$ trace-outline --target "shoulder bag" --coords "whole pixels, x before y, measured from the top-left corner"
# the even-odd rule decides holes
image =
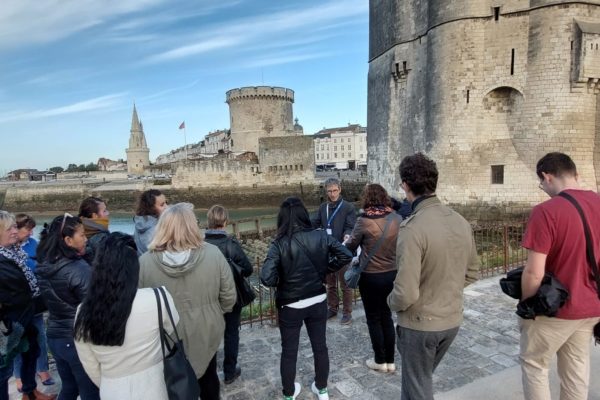
[[[228,238],[225,257],[229,265],[232,272],[236,289],[237,302],[242,308],[255,301],[256,295],[253,289],[246,278],[242,275],[242,267],[235,262],[231,257],[231,253],[229,249],[232,243],[232,239]]]
[[[367,258],[357,264],[354,264],[349,267],[344,274],[344,279],[348,287],[355,289],[358,287],[359,280],[361,274],[368,264],[374,255],[378,250],[383,242],[387,232],[390,224],[392,220],[392,215],[395,213],[391,213],[385,218],[386,222],[382,234],[374,246]]]
[[[159,329],[164,368],[163,374],[169,400],[195,400],[199,398],[200,394],[200,390],[195,373],[185,354],[183,344],[179,337],[168,301],[162,286],[158,288],[153,288],[157,301]],[[163,324],[161,296],[163,300],[172,325],[175,333],[176,341],[164,329]]]
[[[569,201],[577,210],[581,218],[583,224],[586,241],[586,255],[588,263],[592,271],[594,279],[596,283],[596,288],[598,293],[598,297],[600,300],[600,273],[594,251],[591,236],[591,232],[584,213],[578,202],[569,194],[563,191],[558,195]],[[593,332],[595,339],[596,345],[600,345],[600,323],[595,325]]]

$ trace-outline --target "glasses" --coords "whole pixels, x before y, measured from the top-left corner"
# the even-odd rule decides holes
[[[68,217],[71,218],[75,218],[70,214],[65,212],[63,216],[63,219],[61,225],[60,231],[61,235],[62,235],[64,227],[66,222],[66,218]]]

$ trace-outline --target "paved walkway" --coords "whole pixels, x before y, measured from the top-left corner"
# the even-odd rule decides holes
[[[436,372],[433,380],[437,400],[502,399],[522,399],[520,372],[518,365],[518,341],[517,318],[514,313],[515,302],[500,291],[497,277],[477,282],[465,291],[465,320],[457,337]],[[399,399],[401,371],[397,355],[397,372],[393,374],[384,374],[369,370],[364,364],[366,359],[373,357],[363,310],[359,302],[355,307],[353,323],[346,327],[333,320],[328,322],[327,333],[331,370],[329,382],[330,398],[334,400],[348,399],[379,400]],[[279,330],[269,325],[256,325],[252,328],[246,326],[242,327],[239,360],[242,371],[242,377],[230,385],[222,385],[222,399],[227,400],[269,400],[281,398],[279,370],[280,346]],[[303,388],[298,400],[316,399],[309,389],[314,375],[312,354],[306,333],[303,328],[297,367],[297,379]],[[600,369],[600,346],[593,349],[593,361],[592,376],[597,376]],[[594,382],[588,399],[600,400],[600,382]],[[219,366],[222,362],[222,350],[219,354]],[[11,399],[18,399],[15,392]],[[57,386],[49,391],[56,392]]]

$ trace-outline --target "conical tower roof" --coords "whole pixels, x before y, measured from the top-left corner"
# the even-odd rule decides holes
[[[139,118],[138,117],[136,107],[134,102],[132,117],[131,131],[142,131],[142,130]]]

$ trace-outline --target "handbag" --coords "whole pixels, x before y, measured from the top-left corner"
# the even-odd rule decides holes
[[[367,258],[357,264],[354,264],[349,267],[344,274],[344,279],[348,287],[355,289],[358,287],[359,280],[361,274],[368,264],[383,242],[384,239],[387,232],[392,219],[392,212],[385,218],[386,222],[382,234],[376,243],[373,249]]]
[[[256,295],[253,289],[246,278],[242,275],[242,267],[238,264],[232,259],[230,257],[231,252],[229,250],[229,245],[232,243],[231,238],[228,242],[228,245],[226,249],[227,254],[225,256],[233,275],[236,290],[237,300],[237,304],[243,307],[251,303],[256,299]]]
[[[597,261],[595,256],[591,237],[591,233],[585,215],[578,202],[569,194],[563,191],[558,195],[568,200],[577,210],[581,218],[583,224],[586,241],[586,257],[589,265],[592,270],[593,276],[596,283],[596,288],[598,293],[598,297],[600,300],[600,272]],[[594,326],[593,332],[596,345],[600,345],[600,322]]]
[[[195,373],[185,354],[183,344],[179,337],[168,301],[163,287],[153,288],[157,300],[159,329],[164,368],[163,374],[169,400],[195,400],[199,398],[200,394],[200,390]],[[173,339],[165,330],[163,326],[162,309],[160,296],[162,297],[175,334],[176,340]]]

